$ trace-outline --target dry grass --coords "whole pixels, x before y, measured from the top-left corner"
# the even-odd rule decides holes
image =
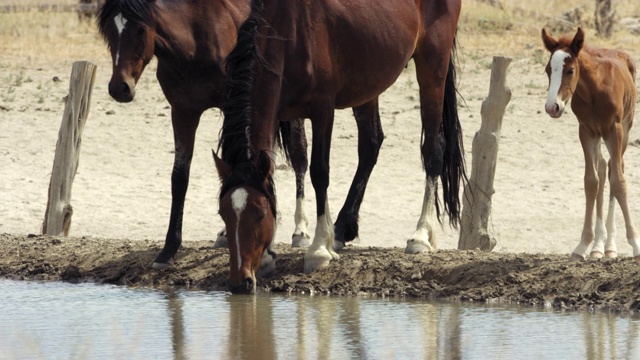
[[[601,39],[596,36],[593,25],[594,0],[560,0],[538,1],[502,0],[499,7],[490,5],[480,0],[464,0],[458,36],[463,55],[463,61],[469,60],[489,59],[494,55],[506,55],[516,58],[527,57],[539,61],[542,48],[539,33],[544,26],[557,36],[565,28],[575,30],[575,25],[562,20],[564,14],[576,8],[582,9],[581,18],[576,20],[586,30],[589,43],[595,46],[615,47],[627,50],[640,49],[640,36],[632,34],[619,26],[611,39]],[[2,67],[19,64],[24,67],[40,67],[46,64],[67,63],[82,59],[92,61],[109,61],[106,47],[97,32],[94,21],[81,21],[76,13],[68,12],[52,12],[30,11],[28,12],[0,13],[0,51],[3,55],[0,61]],[[614,3],[619,17],[640,17],[640,0],[621,0]],[[76,0],[0,0],[0,5],[15,4],[74,4]]]

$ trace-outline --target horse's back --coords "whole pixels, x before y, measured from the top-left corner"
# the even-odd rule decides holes
[[[341,108],[357,106],[377,96],[393,84],[413,55],[420,30],[421,19],[415,0],[355,0],[347,2],[334,0],[317,0],[313,2],[299,1],[265,2],[265,7],[273,7],[266,11],[266,20],[281,38],[286,38],[285,50],[287,54],[283,68],[286,78],[296,79],[298,88],[290,96],[312,98],[308,91],[335,98],[335,107]]]

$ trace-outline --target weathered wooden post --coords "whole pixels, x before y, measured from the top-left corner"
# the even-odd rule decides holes
[[[511,90],[506,85],[506,71],[512,59],[504,57],[493,57],[489,94],[482,104],[481,111],[482,122],[480,130],[474,136],[472,147],[472,166],[470,178],[464,190],[463,203],[463,208],[461,216],[461,227],[458,248],[463,250],[478,249],[485,251],[490,251],[496,246],[496,240],[490,236],[487,229],[489,217],[491,212],[491,197],[495,191],[493,187],[496,165],[501,126],[506,107],[511,98]]]
[[[68,235],[73,210],[70,204],[72,185],[79,163],[79,158],[81,142],[81,137],[89,112],[92,90],[95,79],[96,65],[85,61],[78,61],[73,64],[70,80],[69,94],[66,100],[65,108],[56,148],[52,173],[49,186],[48,201],[41,233],[48,235]]]
[[[610,38],[612,34],[614,25],[616,21],[616,13],[613,7],[611,0],[596,0],[595,21],[595,25],[598,35],[606,38]]]

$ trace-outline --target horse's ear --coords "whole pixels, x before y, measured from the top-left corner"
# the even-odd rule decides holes
[[[214,161],[219,177],[222,183],[231,173],[231,167],[223,160],[217,156],[216,152],[212,149],[212,153],[213,155]]]
[[[260,151],[256,164],[256,167],[258,171],[258,174],[261,176],[263,180],[267,178],[271,173],[272,169],[271,167],[272,165],[272,161],[270,156],[265,152],[264,151]]]
[[[579,27],[570,45],[570,49],[574,54],[578,54],[582,48],[584,43],[584,34],[583,30]]]
[[[542,39],[546,49],[552,53],[557,49],[559,45],[558,41],[549,35],[544,28],[543,28],[541,32]]]

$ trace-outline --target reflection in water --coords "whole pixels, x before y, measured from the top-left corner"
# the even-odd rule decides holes
[[[226,293],[216,292],[129,290],[124,287],[0,281],[0,359],[46,358],[211,359],[359,359],[416,358],[443,359],[475,358],[508,359],[576,358],[585,359],[640,359],[640,318],[600,314],[546,311],[509,307],[472,306],[467,304],[427,303],[419,301],[317,296],[232,296]]]

